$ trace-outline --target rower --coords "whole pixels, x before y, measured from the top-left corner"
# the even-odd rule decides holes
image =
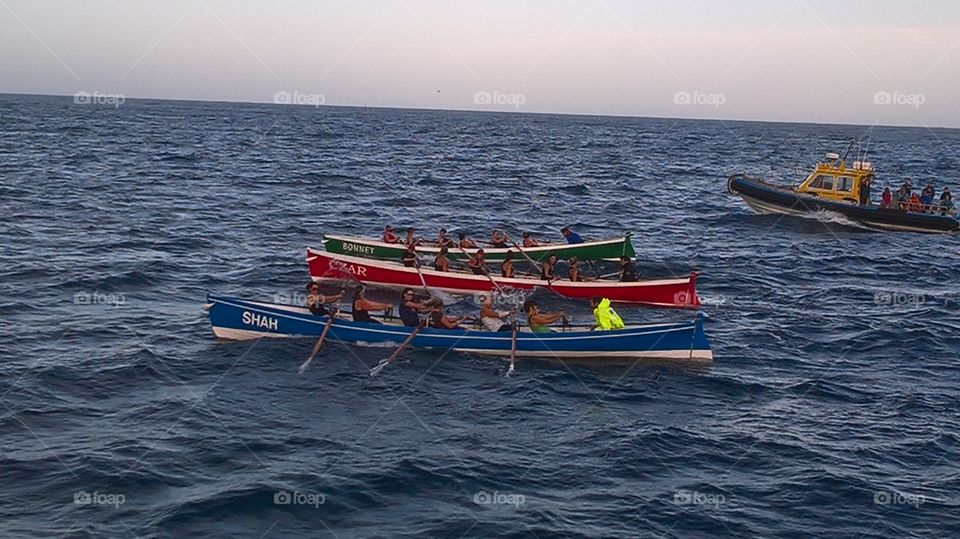
[[[494,332],[511,331],[513,325],[504,323],[504,319],[508,317],[515,312],[515,309],[508,311],[501,311],[494,309],[492,296],[481,296],[481,310],[480,312],[481,322],[488,331]]]
[[[409,246],[419,244],[419,240],[416,240],[414,236],[415,228],[409,226],[406,230],[406,239],[405,243]]]
[[[610,300],[599,296],[595,296],[589,301],[596,321],[595,325],[591,330],[597,329],[602,330],[624,329],[624,323],[618,314],[612,309]]]
[[[417,267],[417,255],[415,246],[413,243],[409,243],[401,258],[402,262],[405,267]]]
[[[434,268],[436,271],[447,272],[449,271],[449,262],[446,256],[448,254],[448,250],[446,246],[441,246],[439,251],[435,259],[434,264]]]
[[[460,249],[470,249],[478,247],[475,242],[467,238],[465,233],[461,232],[458,234],[459,244]]]
[[[403,289],[400,306],[398,307],[399,316],[404,326],[411,327],[416,327],[423,324],[418,314],[420,312],[427,312],[432,310],[432,306],[426,303],[422,303],[415,301],[415,297],[414,290],[410,288]]]
[[[309,282],[306,287],[308,294],[306,298],[306,306],[313,315],[320,316],[327,316],[332,313],[324,305],[336,302],[342,299],[344,295],[342,291],[337,295],[333,296],[326,296],[320,293],[320,288],[318,284],[314,282]]]
[[[522,242],[524,248],[539,247],[539,242],[528,232],[523,232],[522,235],[523,240]]]
[[[465,316],[456,317],[452,316],[448,316],[443,313],[443,304],[441,300],[436,299],[431,302],[427,303],[431,305],[430,320],[430,326],[439,329],[461,329],[458,324],[468,318]]]
[[[620,257],[621,274],[620,279],[621,282],[634,282],[638,280],[635,268],[630,258],[624,255]]]
[[[569,244],[578,244],[584,242],[583,238],[577,233],[573,231],[570,227],[563,227],[560,232],[566,239]]]
[[[447,236],[447,232],[445,228],[440,228],[438,236],[438,246],[443,247],[451,247],[455,245],[455,243],[452,239]]]
[[[399,242],[399,237],[394,233],[391,225],[386,225],[383,232],[382,241],[385,243],[395,244]]]
[[[508,238],[501,230],[496,229],[493,230],[490,242],[491,246],[495,248],[508,248],[508,243],[507,245]]]
[[[540,312],[538,305],[534,300],[528,300],[523,303],[523,308],[528,318],[529,327],[533,333],[550,333],[552,331],[549,325],[565,318],[565,312],[561,311],[554,313],[544,313]]]
[[[375,302],[364,298],[364,285],[359,285],[354,288],[352,304],[352,317],[355,322],[362,322],[376,324],[380,324],[380,322],[374,319],[369,315],[369,311],[378,311],[383,310],[385,314],[393,309],[393,305],[388,303]]]
[[[571,257],[568,261],[569,268],[568,269],[568,276],[571,282],[580,282],[583,280],[579,273],[578,264],[578,257]]]
[[[557,256],[551,255],[547,260],[543,262],[541,270],[541,280],[546,280],[550,281],[556,278],[554,271],[557,260]]]
[[[485,275],[488,273],[485,265],[485,254],[483,248],[477,250],[467,263],[468,268],[476,275]]]
[[[514,272],[512,259],[513,257],[513,250],[508,250],[505,254],[502,262],[501,263],[501,276],[505,278],[510,278],[514,277]]]

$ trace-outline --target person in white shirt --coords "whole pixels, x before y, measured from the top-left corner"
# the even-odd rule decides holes
[[[480,314],[482,324],[487,330],[492,332],[511,331],[512,329],[511,325],[503,321],[515,312],[515,310],[505,311],[499,311],[494,309],[492,296],[483,296],[481,304],[481,310]]]

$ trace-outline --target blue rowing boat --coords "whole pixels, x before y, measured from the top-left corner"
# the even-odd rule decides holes
[[[620,330],[604,331],[589,331],[581,327],[568,331],[536,333],[523,329],[517,333],[516,356],[568,359],[665,359],[699,361],[712,361],[712,353],[703,328],[704,317],[699,312],[696,318],[688,322],[630,326]],[[215,336],[223,339],[240,340],[267,337],[319,336],[328,320],[326,316],[316,316],[303,307],[245,300],[231,297],[209,295],[206,306]],[[512,332],[490,332],[464,328],[451,330],[425,327],[409,343],[415,348],[436,349],[488,355],[509,356],[511,352]],[[371,346],[399,344],[409,337],[413,328],[401,326],[397,320],[384,319],[382,324],[355,322],[340,314],[331,324],[328,339],[337,342]]]

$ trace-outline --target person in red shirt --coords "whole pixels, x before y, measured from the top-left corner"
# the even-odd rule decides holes
[[[382,241],[386,243],[399,243],[399,237],[393,233],[393,229],[391,225],[386,225],[383,234]]]
[[[881,204],[881,208],[887,208],[891,207],[892,201],[892,194],[889,188],[890,187],[886,187],[882,193]]]

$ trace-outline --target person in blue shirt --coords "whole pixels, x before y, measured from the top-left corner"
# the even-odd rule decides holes
[[[583,238],[577,233],[570,229],[570,227],[563,227],[560,231],[566,239],[569,244],[575,244],[584,243]]]
[[[401,302],[398,310],[400,318],[404,326],[411,327],[416,327],[424,323],[420,318],[418,313],[431,311],[433,308],[432,304],[419,302],[415,301],[415,294],[412,288],[403,289]]]
[[[924,207],[923,208],[924,213],[931,213],[930,208],[933,203],[935,194],[935,190],[933,186],[928,184],[927,188],[924,188],[921,194],[920,200]]]

